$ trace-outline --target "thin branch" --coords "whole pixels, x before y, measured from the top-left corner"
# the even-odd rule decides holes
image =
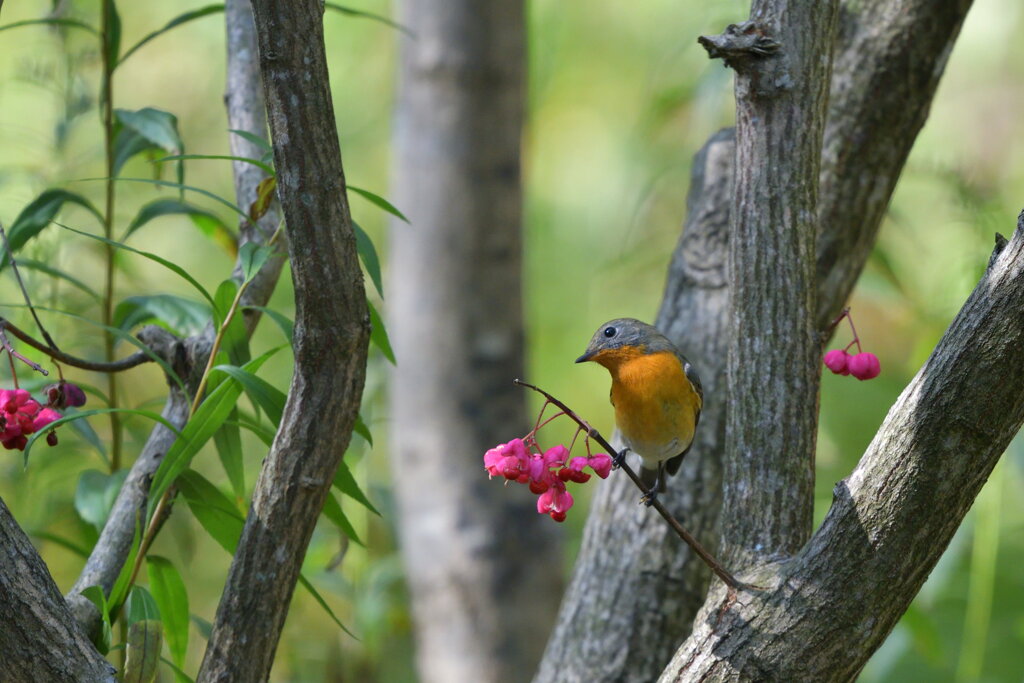
[[[12,378],[17,386],[17,380],[15,368],[13,362],[14,358],[27,364],[32,369],[39,372],[45,376],[48,376],[49,372],[39,365],[16,351],[11,344],[3,330],[3,325],[0,323],[0,344],[7,352],[11,361]]]
[[[694,551],[721,580],[732,589],[757,591],[764,590],[761,587],[739,581],[727,570],[692,536],[664,506],[655,496],[650,504],[663,518],[681,539],[689,545]],[[611,454],[618,452],[598,431],[561,401],[537,386],[515,379],[512,383],[538,392],[586,431],[588,437],[593,439]],[[649,493],[643,482],[624,460],[619,467],[645,495]]]
[[[11,267],[21,291],[25,302],[41,334],[48,344],[50,349],[57,350],[57,346],[47,331],[42,324],[32,303],[26,287],[21,276],[12,250],[9,243],[6,232],[0,221],[0,238],[2,238],[4,249],[10,261]]]
[[[0,317],[0,330],[7,330],[15,337],[33,348],[44,353],[54,360],[72,367],[99,372],[114,373],[130,369],[148,362],[152,362],[153,358],[144,352],[137,352],[120,360],[109,363],[82,359],[58,350],[55,346],[49,346],[37,340],[16,326],[7,319]],[[38,369],[47,375],[46,371],[37,366],[32,369]],[[30,361],[26,361],[33,365]]]

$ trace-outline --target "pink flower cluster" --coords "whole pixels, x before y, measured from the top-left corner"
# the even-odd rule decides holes
[[[862,381],[877,377],[880,373],[880,363],[878,359],[873,353],[865,352],[850,355],[846,350],[834,349],[824,355],[823,362],[833,373],[845,376],[851,375]]]
[[[32,398],[28,391],[21,389],[2,389],[0,395],[0,442],[7,449],[23,450],[27,443],[27,436],[44,428],[61,417],[59,413],[51,408],[42,406]],[[53,445],[57,442],[56,435],[52,432],[47,437],[47,442]]]
[[[538,494],[537,509],[539,514],[548,514],[554,521],[563,522],[574,501],[566,486],[568,482],[585,483],[592,475],[583,471],[586,466],[603,479],[608,477],[612,467],[612,460],[607,454],[599,454],[569,458],[570,452],[564,445],[556,445],[542,452],[531,439],[535,451],[531,452],[524,439],[514,439],[487,451],[484,456],[484,465],[490,476],[502,476],[511,481],[527,484],[533,494]]]

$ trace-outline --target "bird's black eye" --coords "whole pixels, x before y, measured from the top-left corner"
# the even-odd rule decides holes
[[[617,328],[610,326],[603,330],[603,334],[606,338],[610,338],[614,337],[617,333]]]

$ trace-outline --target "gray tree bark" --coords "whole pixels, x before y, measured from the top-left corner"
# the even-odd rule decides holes
[[[521,288],[521,236],[522,208],[520,142],[525,96],[524,2],[516,0],[481,3],[470,0],[402,0],[398,19],[416,34],[402,41],[400,82],[396,118],[393,199],[413,223],[392,222],[387,295],[389,330],[398,362],[392,376],[390,440],[402,547],[416,628],[418,671],[423,682],[527,681],[539,660],[560,595],[560,557],[554,522],[527,509],[534,503],[526,491],[505,488],[482,475],[483,451],[529,429],[524,392],[510,383],[523,374],[523,322]]]
[[[315,0],[280,5],[270,0],[253,1],[260,64],[273,143],[279,195],[288,227],[290,260],[295,291],[294,374],[279,429],[256,484],[252,502],[229,572],[197,681],[267,681],[284,621],[308,544],[358,415],[364,382],[369,334],[369,318],[348,203],[329,81],[322,23],[323,4]]]
[[[950,51],[971,3],[967,0],[938,6],[928,0],[866,0],[841,6],[822,156],[819,195],[820,230],[817,247],[817,327],[823,331],[847,298],[866,261],[894,187],[916,135],[923,124]],[[654,515],[635,509],[636,490],[622,477],[613,477],[598,489],[572,579],[536,681],[651,681],[690,631],[696,613],[704,602],[711,572]],[[725,410],[726,313],[729,296],[726,267],[733,186],[733,134],[725,130],[712,138],[695,160],[683,233],[671,261],[664,298],[656,323],[687,355],[699,370],[705,386],[705,404],[694,447],[663,501],[692,533],[716,552],[720,523]]]
[[[78,626],[41,558],[4,503],[0,499],[0,620],[4,625],[0,632],[0,660],[3,664],[3,679],[12,683],[99,681],[114,683],[114,669],[95,648]]]

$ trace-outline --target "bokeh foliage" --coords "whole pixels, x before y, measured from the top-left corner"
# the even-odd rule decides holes
[[[615,316],[654,317],[683,214],[692,155],[712,132],[732,121],[731,73],[707,59],[694,38],[745,16],[747,3],[658,0],[643,2],[535,0],[529,3],[530,113],[525,135],[527,312],[531,379],[555,393],[607,432],[612,420],[604,372],[571,364],[598,323]],[[834,484],[849,472],[897,395],[929,353],[988,261],[994,231],[1010,232],[1024,200],[1024,120],[1017,114],[1024,85],[1024,8],[1015,0],[976,0],[893,201],[874,254],[851,300],[861,338],[882,360],[883,376],[863,383],[825,373],[821,394],[817,518],[825,514]],[[1016,441],[910,611],[863,672],[863,681],[1020,681],[1024,629],[1024,514],[1014,494],[1024,486],[1024,442]],[[342,501],[364,547],[349,543],[332,525],[320,524],[307,557],[306,572],[358,640],[341,633],[309,596],[297,592],[274,669],[273,680],[412,680],[410,623],[395,544],[382,405],[387,363],[377,350],[372,355],[363,415],[377,438],[372,450],[357,442],[345,459],[384,517]],[[90,35],[29,26],[0,34],[0,218],[7,224],[47,186],[68,187],[100,204],[103,184],[80,179],[104,176],[97,109],[99,58]],[[173,112],[190,153],[227,154],[222,15],[210,15],[148,43],[117,72],[116,107],[133,110],[149,106]],[[349,182],[387,196],[397,31],[378,22],[329,12],[325,20],[342,150]],[[84,470],[106,470],[98,450],[65,428],[59,448],[37,450],[27,471],[15,453],[0,458],[0,494],[37,542],[61,589],[71,586],[83,560],[47,533],[89,547],[97,530],[77,514],[72,501]],[[186,669],[195,671],[202,649],[202,620],[211,621],[230,557],[180,509],[153,549],[181,569],[196,622]],[[211,291],[229,273],[234,255],[184,216],[166,216],[145,229],[144,248],[182,265]],[[102,255],[96,244],[51,226],[23,254],[71,273],[93,289],[101,289]],[[143,293],[195,297],[185,282],[129,254],[119,254],[119,299]],[[73,286],[27,269],[35,302],[99,319],[96,300]],[[128,45],[197,3],[122,3],[123,34]],[[102,355],[100,331],[63,316],[44,318],[63,349],[87,358]],[[122,377],[123,405],[158,410],[164,393],[161,372],[145,366]],[[233,189],[227,162],[188,161],[186,182],[230,198]],[[174,194],[145,185],[120,185],[114,234],[121,234],[142,204]],[[377,244],[386,270],[385,214],[359,197],[353,200],[354,217]],[[47,1],[6,4],[0,25],[46,15]],[[250,487],[267,447],[243,431],[246,484]],[[194,466],[226,492],[231,490],[211,445]],[[261,376],[286,388],[291,360],[284,351],[268,361]],[[126,453],[137,452],[151,425],[140,419],[126,419]],[[282,343],[281,331],[267,321],[252,342],[259,351]],[[85,211],[70,207],[59,220],[80,230],[96,230]],[[290,315],[290,279],[285,275],[270,306]],[[389,16],[394,9],[381,0],[349,0],[347,6]],[[584,515],[570,515],[567,569],[571,564]],[[74,16],[97,23],[99,2],[72,2]],[[152,178],[153,166],[141,157],[128,162],[125,175]],[[196,196],[194,201],[233,226],[231,212]],[[20,302],[8,276],[0,284],[0,303]],[[101,387],[101,377],[79,372],[68,376]],[[2,314],[24,323],[24,311],[4,305]],[[96,419],[94,427],[103,439],[108,424]],[[375,301],[387,317],[387,292]]]

